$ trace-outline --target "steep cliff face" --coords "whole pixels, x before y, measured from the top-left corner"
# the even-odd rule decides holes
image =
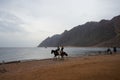
[[[39,46],[38,44],[38,47],[53,47],[58,46],[58,41],[60,40],[61,36],[62,35],[55,35],[51,37],[46,38],[43,42],[42,40],[42,42]]]
[[[103,42],[96,45],[97,46],[106,46],[111,47],[115,46],[120,47],[120,16],[117,16],[115,17],[111,20],[111,24],[112,22],[114,29],[115,34],[116,32],[116,36],[115,37],[110,39],[111,40],[103,41]]]
[[[120,45],[116,45],[119,43],[120,39],[120,16],[117,16],[112,19],[110,20],[102,20],[99,22],[87,22],[86,24],[77,26],[73,28],[69,31],[66,31],[60,35],[56,35],[50,38],[45,39],[39,46],[39,47],[46,46],[60,46],[58,45],[67,46],[114,46],[112,45],[116,46],[120,46]]]

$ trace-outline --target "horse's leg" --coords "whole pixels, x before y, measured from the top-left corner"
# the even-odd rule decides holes
[[[54,54],[53,60],[56,60],[56,54]]]
[[[57,60],[57,56],[55,54],[54,59]]]
[[[53,60],[56,60],[56,56],[55,57],[54,55]]]
[[[59,54],[57,54],[57,58],[59,59]]]
[[[64,55],[61,55],[61,60],[64,60]]]

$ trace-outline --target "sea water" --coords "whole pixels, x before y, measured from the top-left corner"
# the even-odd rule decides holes
[[[23,48],[19,48],[15,47],[17,48],[0,48],[0,63],[4,61],[5,62],[15,61],[24,60],[38,60],[42,59],[53,58],[54,56],[55,55],[51,54],[51,50],[54,50],[58,48],[56,47],[46,47],[48,48],[43,47],[39,47],[38,48],[36,47],[35,47],[31,48],[33,47]],[[64,51],[68,53],[69,57],[85,56],[91,55],[95,55],[100,53],[104,53],[107,49],[108,48],[96,48],[86,47],[88,48],[84,47],[66,47],[65,46]],[[118,51],[120,51],[120,48],[117,48]],[[113,50],[112,47],[111,50]]]

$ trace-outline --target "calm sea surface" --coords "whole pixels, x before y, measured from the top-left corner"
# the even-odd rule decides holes
[[[35,59],[35,60],[39,59],[43,59],[52,58],[53,56],[53,54],[51,54],[51,50],[55,50],[57,48],[55,47],[50,47],[46,48],[0,48],[0,62],[4,61],[7,62],[11,61],[26,60],[31,60]],[[89,47],[85,48],[71,47],[66,47],[65,46],[64,51],[67,52],[70,57],[85,56],[91,55],[95,55],[99,53],[103,52],[107,50],[107,48],[87,48]],[[120,48],[118,48],[117,49],[120,53]],[[113,50],[112,47],[111,50]]]

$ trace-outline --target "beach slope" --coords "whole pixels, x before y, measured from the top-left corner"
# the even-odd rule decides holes
[[[71,58],[67,58],[64,60],[54,60],[50,59],[46,60],[30,61],[17,63],[6,64],[0,65],[0,69],[2,70],[3,68],[7,71],[3,72],[1,70],[0,75],[0,80],[120,80],[120,55],[118,54],[114,54],[116,55],[103,55],[93,56],[81,57]]]

